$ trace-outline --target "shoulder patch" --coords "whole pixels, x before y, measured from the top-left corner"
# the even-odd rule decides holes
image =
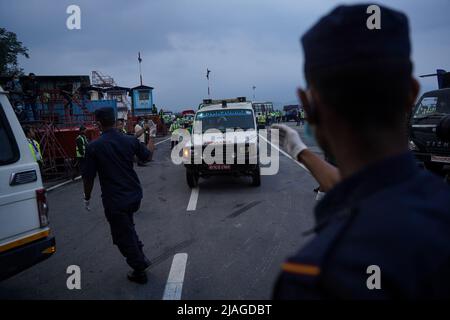
[[[284,272],[302,275],[313,276],[318,276],[320,273],[320,269],[318,266],[309,264],[305,264],[289,262],[287,262],[282,265],[282,269]]]

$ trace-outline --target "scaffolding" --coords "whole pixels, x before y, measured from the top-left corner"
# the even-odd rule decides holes
[[[95,126],[94,116],[88,109],[86,105],[88,100],[78,92],[73,93],[59,89],[41,91],[38,100],[38,110],[39,120],[35,121],[24,121],[22,125],[32,126],[35,130],[40,145],[43,158],[42,174],[44,179],[49,180],[64,178],[74,178],[76,173],[75,139],[78,134],[79,127],[83,125],[89,130],[92,137],[98,136],[98,130]]]
[[[91,75],[92,81],[92,85],[101,88],[108,88],[116,86],[114,79],[111,76],[102,74],[100,71],[92,71]]]

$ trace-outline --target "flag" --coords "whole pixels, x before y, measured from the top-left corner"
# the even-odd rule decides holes
[[[211,71],[211,69],[210,71],[207,67],[207,75],[206,76],[209,81],[209,75]]]
[[[142,61],[140,54],[140,52],[138,52],[138,60],[140,64]]]

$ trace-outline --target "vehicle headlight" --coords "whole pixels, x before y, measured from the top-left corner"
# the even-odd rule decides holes
[[[191,152],[190,148],[183,148],[183,157],[185,158],[189,158],[191,153]]]
[[[410,151],[418,151],[419,149],[416,145],[412,140],[409,140],[408,146]]]

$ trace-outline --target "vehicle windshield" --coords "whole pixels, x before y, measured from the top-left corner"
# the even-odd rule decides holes
[[[235,129],[233,130],[241,129],[243,130],[254,129],[254,118],[252,110],[240,109],[231,109],[229,110],[222,110],[206,111],[198,112],[196,116],[196,126],[202,125],[202,132],[212,129],[216,129],[222,132],[226,132],[227,129]]]
[[[420,118],[426,117],[432,115],[446,114],[450,114],[450,92],[440,92],[435,95],[428,95],[422,98],[418,104],[415,110],[414,117],[415,119]]]

